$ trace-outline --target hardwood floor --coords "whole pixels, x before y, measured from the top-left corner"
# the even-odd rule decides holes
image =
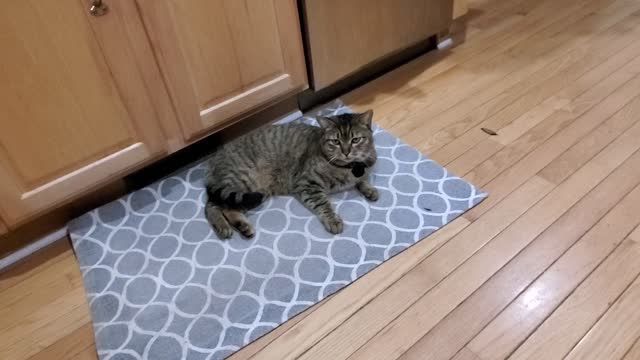
[[[364,277],[233,355],[230,359],[445,359],[468,360],[518,359],[640,359],[640,87],[640,0],[471,0],[469,14],[453,26],[454,48],[426,55],[350,93],[343,100],[358,110],[373,108],[378,123],[491,194],[488,199],[436,233],[378,267]],[[96,359],[93,336],[79,272],[69,245],[60,241],[0,275],[0,359]],[[489,136],[481,127],[498,132]]]

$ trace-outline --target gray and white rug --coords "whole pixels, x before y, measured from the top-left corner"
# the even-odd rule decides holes
[[[203,211],[206,196],[202,183],[205,167],[203,163],[194,164],[167,178],[86,214],[69,224],[70,233],[80,266],[91,310],[98,353],[101,359],[119,360],[140,359],[222,359],[295,315],[352,282],[383,262],[441,227],[481,201],[487,195],[467,182],[455,176],[381,128],[375,127],[375,139],[379,157],[372,180],[380,192],[380,200],[371,204],[354,191],[334,195],[334,204],[345,222],[345,232],[337,237],[327,233],[317,219],[294,199],[283,196],[271,199],[249,216],[257,231],[254,240],[244,240],[237,235],[229,241],[218,240],[204,218]],[[337,100],[321,110],[325,114],[350,111]],[[315,122],[311,116],[294,121]]]

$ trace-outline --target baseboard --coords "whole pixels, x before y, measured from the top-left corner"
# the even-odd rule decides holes
[[[0,271],[16,263],[30,255],[55,242],[67,239],[67,235],[68,231],[66,225],[38,239],[0,259]]]

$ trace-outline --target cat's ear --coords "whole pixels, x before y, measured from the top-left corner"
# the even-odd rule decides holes
[[[372,111],[371,109],[361,114],[357,117],[357,122],[360,124],[365,126],[371,129],[373,113],[373,109]]]
[[[317,120],[319,124],[323,129],[327,129],[335,126],[335,122],[330,118],[322,116],[318,116],[317,119]]]

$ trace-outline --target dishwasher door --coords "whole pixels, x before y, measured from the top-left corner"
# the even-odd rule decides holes
[[[426,40],[440,32],[448,30],[453,18],[453,0],[301,0],[301,9],[304,20],[304,29],[306,44],[308,69],[313,90],[318,91],[370,65]]]

